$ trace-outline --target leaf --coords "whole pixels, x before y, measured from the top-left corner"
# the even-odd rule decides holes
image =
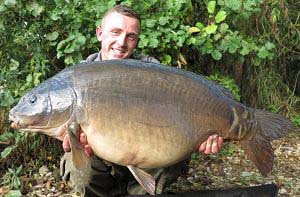
[[[66,49],[65,47],[64,53],[71,53],[75,51],[75,47],[72,43],[72,45],[68,45]]]
[[[51,14],[50,18],[55,21],[61,18],[60,15],[60,13],[51,13]]]
[[[231,9],[236,11],[241,9],[242,3],[242,1],[240,0],[226,0],[228,1],[223,1],[225,2],[225,6]]]
[[[215,17],[215,22],[218,23],[219,23],[225,20],[226,16],[227,16],[225,11],[219,11]]]
[[[9,106],[13,104],[14,103],[14,99],[13,96],[12,96],[10,91],[8,91],[10,90],[6,91],[3,93],[1,97],[1,101],[0,105],[6,107],[4,106]]]
[[[218,33],[214,35],[214,40],[217,41],[223,36],[219,33]]]
[[[196,160],[197,154],[198,153],[192,153],[191,156],[191,160]]]
[[[187,31],[190,33],[197,33],[202,31],[197,27],[192,27]]]
[[[86,37],[81,35],[80,37],[75,40],[76,44],[78,44],[80,46],[84,45],[86,42]]]
[[[227,31],[229,27],[227,23],[221,23],[220,26],[219,31],[220,29],[220,32],[224,34],[225,32],[226,34],[226,30]]]
[[[172,57],[171,56],[167,54],[168,55],[164,55],[164,63],[166,64],[170,64],[172,60]]]
[[[39,72],[35,73],[33,75],[34,81],[33,79],[34,86],[36,86],[40,84],[40,79],[39,79],[43,74]]]
[[[252,49],[252,44],[244,40],[241,42],[241,45],[242,49],[239,53],[244,56],[249,54]]]
[[[51,33],[49,33],[46,35],[46,39],[50,41],[53,41],[57,39],[59,34],[57,33],[59,32],[55,31]]]
[[[149,41],[148,37],[147,39],[144,35],[141,35],[140,38],[139,42],[139,46],[140,48],[144,48],[144,47],[148,46]]]
[[[23,168],[23,165],[21,165],[17,168],[16,173],[17,174],[19,174]]]
[[[159,25],[163,26],[167,24],[169,20],[168,19],[167,17],[160,17],[159,20]]]
[[[233,54],[234,52],[235,54],[238,48],[238,46],[231,42],[229,46],[229,50],[228,48],[229,53]]]
[[[10,68],[9,66],[10,71],[14,71],[18,69],[19,65],[19,62],[13,59],[11,59],[10,62]]]
[[[9,7],[14,6],[16,4],[16,0],[4,0],[4,5],[5,5]]]
[[[240,54],[244,56],[249,54],[250,51],[248,47],[243,47],[241,51],[240,50]]]
[[[257,56],[262,59],[265,59],[269,54],[268,50],[264,47],[266,46],[264,46],[260,48],[258,53]]]
[[[213,52],[211,54],[214,60],[215,59],[216,60],[220,60],[222,57],[222,53],[221,53],[217,50],[213,50]]]
[[[5,12],[7,9],[7,7],[2,4],[0,4],[0,13]]]
[[[186,41],[187,45],[192,45],[190,44],[194,45],[196,42],[196,38],[192,37],[192,38],[187,39],[187,43]]]
[[[40,15],[44,10],[44,7],[40,5],[36,2],[31,2],[33,3],[26,4],[26,9],[30,12],[31,12],[34,17],[36,17]]]
[[[269,42],[268,41],[265,45],[266,49],[271,50],[275,48],[275,45],[273,43]]]
[[[31,74],[28,74],[26,77],[26,81],[30,83],[33,81],[33,78]]]
[[[152,48],[156,48],[158,46],[159,42],[156,38],[150,38],[149,41],[149,45],[148,46]]]
[[[208,2],[208,3],[207,7],[208,13],[213,14],[215,10],[216,5],[216,1],[212,1]]]
[[[213,23],[214,24],[208,25],[205,29],[206,33],[208,34],[212,34],[216,32],[218,26],[217,25]]]
[[[70,55],[66,56],[66,57],[64,61],[67,65],[74,64],[74,61],[72,56]]]
[[[21,197],[22,195],[20,191],[18,190],[10,190],[6,195],[5,193],[5,197]]]
[[[14,147],[10,146],[6,148],[1,152],[1,157],[4,158],[6,158],[12,151],[13,149],[14,151]]]
[[[156,20],[152,19],[147,19],[145,22],[146,26],[149,28],[153,28],[155,26]]]
[[[5,142],[10,139],[14,138],[14,134],[9,132],[5,132],[4,134],[0,135],[0,142]]]
[[[275,7],[274,9],[273,7],[271,14],[272,22],[275,23],[277,22],[279,17],[280,17],[280,10],[279,10]]]
[[[199,22],[197,22],[195,26],[196,27],[200,29],[203,29],[204,26],[203,23]]]

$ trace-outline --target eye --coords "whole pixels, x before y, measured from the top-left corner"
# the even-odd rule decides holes
[[[119,32],[115,30],[111,31],[111,33],[115,35],[119,35]]]
[[[32,96],[31,97],[29,100],[30,103],[33,104],[37,101],[37,97],[34,95]]]
[[[134,35],[130,35],[128,36],[129,40],[134,41],[138,38]]]

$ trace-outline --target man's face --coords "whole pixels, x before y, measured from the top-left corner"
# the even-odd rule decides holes
[[[102,60],[117,59],[123,59],[131,56],[134,50],[137,45],[140,32],[140,24],[137,19],[122,15],[116,12],[112,12],[104,18],[102,23],[102,27],[97,27],[96,32],[98,40],[101,41],[102,48],[101,51]]]

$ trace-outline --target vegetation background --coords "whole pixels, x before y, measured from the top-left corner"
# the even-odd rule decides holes
[[[22,174],[27,173],[28,163],[33,166],[40,166],[46,163],[51,163],[52,167],[57,167],[62,150],[60,142],[44,136],[20,133],[9,128],[7,114],[9,110],[25,92],[38,85],[43,81],[68,66],[78,63],[92,53],[98,52],[101,47],[95,36],[95,27],[100,24],[103,13],[116,4],[122,3],[131,6],[141,14],[142,20],[142,32],[137,50],[155,57],[164,64],[189,70],[206,76],[210,79],[222,84],[232,91],[241,102],[251,107],[260,108],[283,114],[288,117],[299,127],[300,123],[300,2],[296,0],[180,0],[91,0],[87,1],[71,0],[29,0],[0,0],[0,7],[0,118],[0,169],[1,185],[13,189],[19,189],[23,186],[19,178]]]

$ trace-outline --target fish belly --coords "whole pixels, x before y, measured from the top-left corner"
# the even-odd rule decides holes
[[[183,114],[179,112],[177,108],[171,105],[164,105],[152,103],[145,104],[144,102],[127,103],[127,107],[121,102],[115,102],[111,97],[109,103],[103,104],[101,108],[94,117],[100,117],[91,119],[88,126],[85,130],[90,144],[96,155],[106,160],[122,165],[134,165],[143,168],[154,168],[168,166],[182,160],[190,154],[195,149],[198,136],[192,129],[186,118]]]

